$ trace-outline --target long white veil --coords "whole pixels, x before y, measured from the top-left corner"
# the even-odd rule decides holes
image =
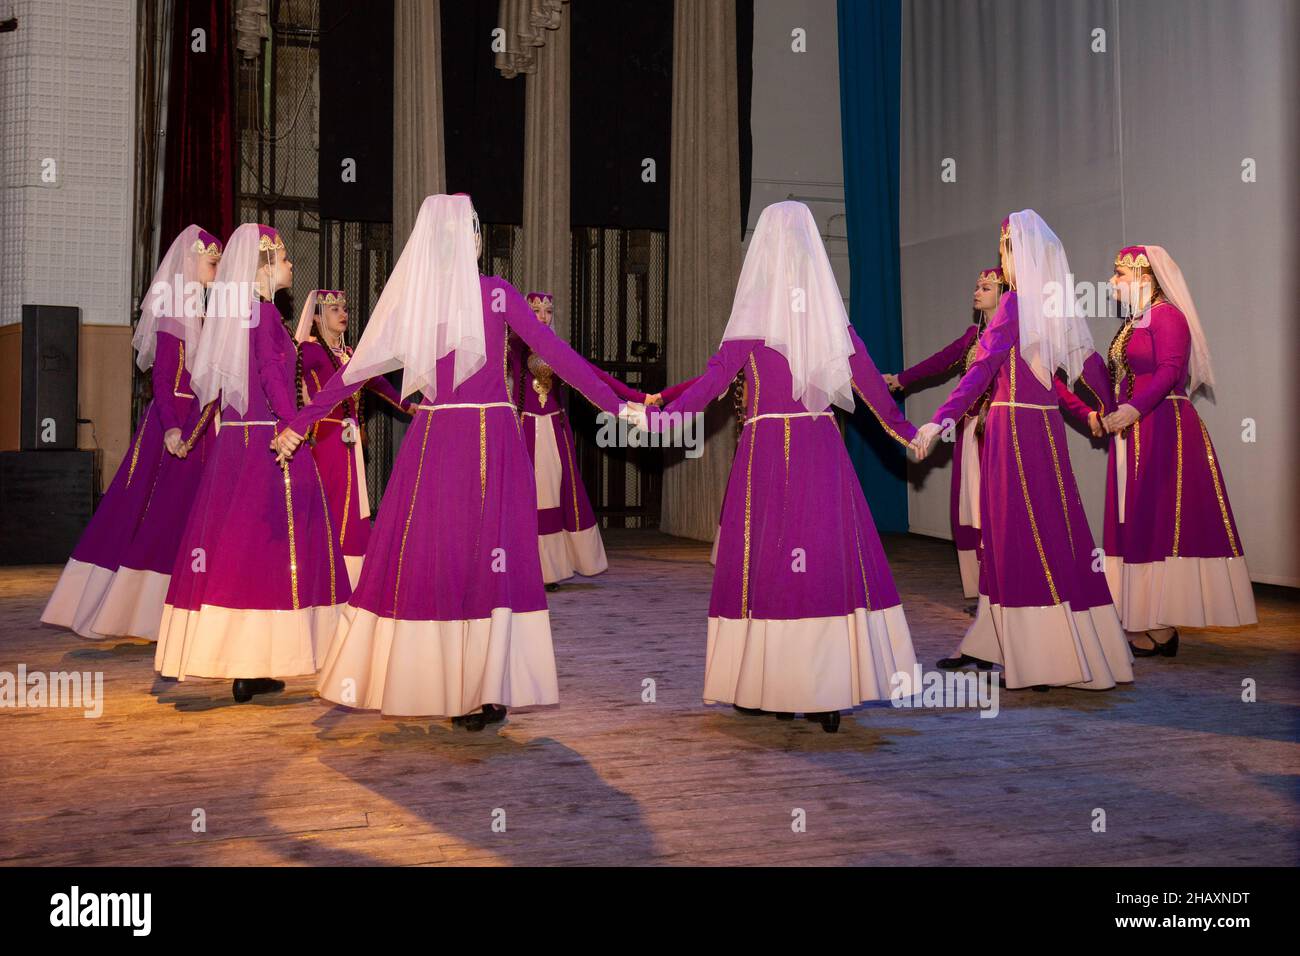
[[[201,227],[191,224],[178,235],[165,253],[146,293],[132,342],[137,354],[137,364],[142,371],[151,368],[155,359],[157,332],[167,332],[185,343],[185,367],[192,369],[194,357],[202,327],[204,303],[203,288],[198,279],[199,256],[209,254],[201,236]]]
[[[1146,254],[1159,285],[1169,301],[1183,313],[1188,324],[1191,343],[1189,396],[1203,385],[1214,388],[1214,379],[1209,347],[1191,295],[1180,268],[1163,247],[1152,245],[1145,245]]]
[[[221,394],[224,407],[232,407],[242,415],[246,412],[249,395],[249,340],[255,281],[259,262],[259,243],[262,230],[268,228],[248,222],[238,227],[228,242],[209,295],[208,311],[191,371],[191,380],[195,396],[205,405]]]
[[[1064,369],[1071,384],[1081,375],[1084,361],[1095,348],[1086,320],[1076,307],[1073,276],[1061,241],[1035,211],[1028,209],[1010,215],[1010,234],[1014,259],[1019,319],[1019,335],[1021,355],[1044,387],[1050,388],[1056,369]]]

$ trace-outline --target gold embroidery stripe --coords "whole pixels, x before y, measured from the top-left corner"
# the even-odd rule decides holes
[[[182,376],[184,368],[184,359],[185,351],[184,342],[178,343],[178,365],[175,377],[173,392],[179,391]]]
[[[1046,408],[1042,412],[1043,421],[1052,457],[1056,480],[1058,485],[1067,530],[1067,534],[1073,555],[1075,553],[1070,520],[1068,512],[1068,503],[1054,438]]]
[[[292,605],[294,610],[300,609],[296,557],[296,547],[295,528],[291,490],[291,481],[288,462],[281,462],[283,475],[284,493],[289,541],[289,565],[291,581]],[[247,428],[243,432],[247,437]]]
[[[784,418],[783,423],[784,463],[788,478],[790,454],[791,430],[790,418]]]
[[[1017,422],[1017,408],[1008,408],[1014,456],[1016,461],[1019,479],[1033,537],[1054,604],[1061,604],[1041,540],[1032,506],[1018,441]],[[1013,346],[1011,350],[1010,399],[1014,404],[1016,398],[1016,373],[1017,349]]]
[[[140,446],[146,426],[142,425],[139,430],[133,447],[130,465],[129,464],[128,476],[125,487],[129,489],[138,460]],[[146,411],[145,423],[147,426],[148,414]]]
[[[756,420],[749,436],[751,443],[747,458],[742,575],[741,616],[747,618],[749,614],[748,596],[749,592],[749,572],[751,555],[752,505],[752,469],[754,452],[757,442],[757,433],[760,420]],[[754,385],[752,415],[758,412],[760,381],[755,359],[751,351],[749,363]]]
[[[352,484],[352,477],[356,462],[355,453],[349,453],[348,447],[345,443],[343,447],[346,454],[345,481],[345,500],[340,529],[339,542],[340,549],[342,549],[346,535],[346,530],[349,518]]]
[[[856,513],[856,505],[852,493],[851,486],[849,490],[850,517],[853,523],[855,538],[855,545],[864,592],[864,603],[867,611],[871,612],[871,603],[868,583],[865,571],[865,564],[862,557],[858,524],[859,519]]]
[[[1198,416],[1212,479],[1217,497],[1226,534],[1234,557],[1240,557],[1240,552],[1233,532],[1231,520],[1228,514],[1225,497],[1222,487],[1215,454],[1205,423]]]
[[[423,460],[434,412],[427,411],[426,427],[423,433],[419,458],[417,464],[417,473],[400,546],[395,579],[393,601],[393,618],[397,617],[398,596],[405,549],[415,507],[421,480]]]
[[[199,420],[190,436],[186,439],[185,444],[187,449],[192,449],[193,445],[209,418],[216,403],[212,402],[204,410]]]
[[[1174,402],[1176,437],[1176,475],[1175,498],[1175,523],[1172,553],[1174,557],[1178,556],[1180,542],[1183,471],[1183,439],[1181,427],[1181,416],[1178,402]]]
[[[569,464],[570,479],[575,519],[575,530],[581,529],[580,519],[579,504],[577,492],[577,483],[576,464],[572,447],[569,441],[568,429],[563,429],[564,441],[566,448],[566,454]],[[562,431],[558,427],[552,424],[553,431]]]
[[[905,447],[910,447],[910,442],[897,433],[882,417],[855,382],[852,385],[853,390],[876,418],[888,435]]]
[[[485,502],[487,477],[486,432],[486,408],[479,408],[479,450],[480,454],[479,467],[481,498],[481,508]]]

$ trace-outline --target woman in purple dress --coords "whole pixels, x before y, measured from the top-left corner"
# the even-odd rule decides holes
[[[1093,541],[1073,477],[1054,377],[1063,368],[1071,382],[1084,374],[1084,362],[1094,351],[1085,319],[1075,313],[1072,278],[1062,243],[1034,211],[1026,209],[1005,220],[1001,238],[1002,267],[1011,290],[1005,293],[962,380],[913,441],[919,458],[927,455],[947,420],[958,420],[993,387],[981,445],[981,563],[977,614],[961,642],[958,656],[941,663],[990,662],[1002,664],[1007,688],[1066,686],[1102,690],[1132,680],[1131,655],[1103,574],[1093,567]]]
[[[685,414],[698,413],[723,393],[742,368],[746,378],[747,416],[725,494],[710,607],[703,696],[706,702],[732,703],[742,713],[805,714],[829,732],[838,730],[841,710],[892,696],[894,674],[911,673],[916,663],[908,625],[864,495],[829,406],[852,410],[855,391],[889,435],[905,447],[915,431],[898,410],[863,343],[851,327],[814,219],[803,203],[788,201],[766,207],[751,238],[722,345],[692,387],[647,420],[650,428],[663,430]]]
[[[1103,542],[1109,586],[1135,656],[1176,655],[1179,627],[1236,627],[1257,623],[1254,596],[1221,465],[1205,425],[1189,398],[1202,386],[1214,386],[1210,355],[1199,317],[1180,269],[1161,246],[1137,245],[1119,250],[1110,282],[1130,318],[1121,327],[1108,349],[1112,387],[1097,411],[1067,396],[1068,407],[1097,434],[1111,433]]]
[[[292,266],[278,232],[266,226],[246,223],[237,229],[228,244],[217,275],[193,370],[193,390],[200,402],[221,401],[221,425],[182,538],[160,626],[155,668],[165,677],[233,678],[233,696],[239,701],[284,687],[277,677],[315,674],[350,588],[315,464],[310,454],[279,463],[271,445],[277,433],[298,411],[302,396],[295,394],[296,346],[272,301],[276,291],[292,283]]]
[[[960,424],[953,453],[950,506],[950,518],[964,596],[971,599],[978,596],[980,523],[979,512],[979,441],[988,407],[987,394],[967,411]],[[965,373],[977,352],[976,341],[996,309],[1004,284],[1001,267],[981,270],[974,293],[972,322],[958,338],[939,351],[897,374],[883,376],[892,391],[903,391],[919,381],[946,377],[955,369]]]
[[[557,703],[558,687],[537,540],[537,503],[532,468],[508,385],[509,328],[573,388],[604,411],[618,413],[620,401],[587,363],[538,320],[520,294],[503,279],[479,276],[476,261],[481,249],[477,218],[467,195],[425,198],[413,230],[352,356],[280,436],[281,455],[291,454],[309,428],[370,377],[403,368],[402,397],[423,392],[389,481],[355,594],[343,613],[318,680],[321,697],[342,705],[402,716],[448,716],[472,731],[504,716],[505,708]]]
[[[330,515],[330,524],[338,538],[350,585],[356,587],[371,531],[369,495],[366,483],[361,425],[364,421],[364,392],[368,390],[404,414],[409,414],[410,403],[402,401],[396,390],[381,376],[374,376],[330,411],[313,429],[312,453],[324,484]],[[352,350],[342,342],[349,320],[346,296],[342,290],[313,290],[306,299],[295,335],[299,353],[296,384],[307,402],[351,358]]]
[[[151,372],[153,397],[130,443],[130,449],[71,556],[42,615],[42,622],[67,627],[87,639],[129,634],[154,639],[176,547],[174,524],[184,521],[206,453],[201,419],[189,420],[195,403],[189,386],[190,370],[202,323],[205,288],[212,283],[223,250],[219,239],[192,224],[173,241],[153,279],[133,340],[139,368]],[[201,444],[193,457],[186,457],[196,443]],[[144,538],[133,548],[136,537],[143,532]]]
[[[566,414],[567,396],[564,384],[543,357],[529,349],[518,336],[512,334],[510,366],[513,392],[522,424],[525,443],[534,467],[537,490],[538,543],[543,577],[547,591],[558,590],[558,583],[577,574],[593,576],[607,570],[608,564],[599,529],[584,485],[577,470],[574,436]],[[550,329],[553,318],[553,298],[549,292],[529,292],[525,298],[539,321]],[[627,386],[593,365],[592,369],[622,400],[644,403],[647,395]]]

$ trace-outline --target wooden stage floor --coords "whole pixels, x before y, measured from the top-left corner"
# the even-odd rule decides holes
[[[58,568],[0,568],[0,671],[103,671],[106,704],[99,719],[68,709],[0,709],[0,862],[7,864],[628,864],[1293,865],[1300,862],[1297,723],[1300,701],[1300,600],[1283,589],[1259,589],[1260,626],[1241,632],[1186,632],[1178,658],[1135,661],[1137,683],[1109,692],[1002,692],[998,717],[982,720],[974,710],[901,710],[886,703],[859,708],[833,736],[812,724],[746,716],[700,703],[711,570],[707,547],[649,532],[609,533],[610,571],[550,595],[562,704],[520,713],[478,735],[452,729],[448,721],[387,718],[329,708],[314,699],[311,678],[292,680],[285,693],[237,706],[226,682],[157,680],[152,669],[152,645],[130,640],[93,643],[37,623]],[[966,622],[951,545],[922,537],[895,536],[885,543],[924,666],[950,651]],[[645,678],[656,681],[657,703],[641,702]],[[1257,685],[1258,703],[1242,702],[1242,681]],[[791,829],[795,810],[806,812],[806,832]],[[1093,832],[1097,808],[1105,811],[1106,832]],[[196,809],[206,817],[206,833],[191,828]],[[493,830],[503,809],[507,831]]]

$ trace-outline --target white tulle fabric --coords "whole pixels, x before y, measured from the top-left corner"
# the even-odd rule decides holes
[[[1159,285],[1166,297],[1185,317],[1189,327],[1191,348],[1190,363],[1190,383],[1188,390],[1189,396],[1203,385],[1215,387],[1209,347],[1199,317],[1181,270],[1163,247],[1152,245],[1145,245],[1146,254]]]
[[[1073,276],[1061,241],[1035,211],[1028,209],[1009,215],[1018,297],[1020,353],[1044,388],[1050,388],[1057,368],[1065,371],[1071,383],[1081,376],[1084,361],[1094,350],[1091,334],[1085,319],[1076,307]]]
[[[198,277],[199,254],[193,250],[200,237],[201,227],[192,224],[186,227],[175,239],[162,259],[143,301],[141,315],[134,332],[133,343],[137,356],[137,365],[143,371],[151,368],[155,360],[157,332],[167,332],[185,343],[185,365],[191,370],[203,323],[204,291]]]
[[[312,290],[306,298],[304,306],[300,313],[300,317],[295,332],[295,341],[301,344],[313,336],[314,315],[317,299],[317,290]]]
[[[785,201],[768,206],[762,213],[749,245],[723,340],[759,339],[786,358],[792,376],[792,398],[813,412],[823,411],[832,404],[851,411],[854,405],[849,358],[853,352],[846,311],[817,226],[808,208],[798,201]]]
[[[191,369],[191,380],[195,396],[203,405],[222,395],[222,407],[233,407],[242,416],[247,410],[249,395],[249,354],[250,324],[259,259],[259,243],[262,227],[253,222],[238,227],[227,244],[208,298],[208,312]]]
[[[486,356],[483,310],[474,237],[474,211],[468,196],[433,195],[424,200],[412,232],[368,322],[353,355],[344,370],[344,381],[351,384],[403,368],[402,398],[422,390],[430,401],[436,396],[436,364],[442,357],[455,352],[454,388],[483,367]]]

